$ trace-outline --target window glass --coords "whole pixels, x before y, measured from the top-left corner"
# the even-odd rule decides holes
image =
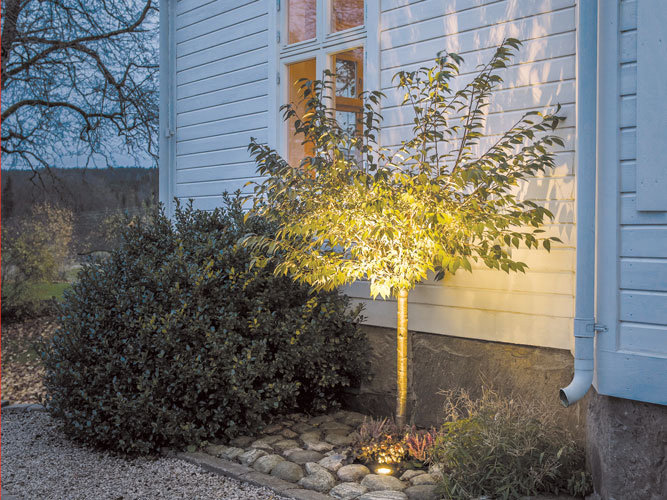
[[[290,44],[306,40],[312,39],[316,37],[316,0],[288,0],[288,43]]]
[[[361,95],[363,91],[363,48],[358,48],[336,54],[333,58],[333,65],[336,75],[334,97],[334,106],[338,123],[344,129],[351,135],[361,134],[361,126],[363,106]],[[355,151],[349,150],[349,157],[356,155]]]
[[[310,59],[288,65],[289,91],[289,102],[294,106],[299,116],[303,116],[305,112],[305,103],[301,102],[303,97],[300,92],[300,84],[298,80],[304,78],[310,80],[316,80],[316,58]],[[312,144],[302,144],[303,140],[303,135],[295,136],[294,129],[294,125],[295,119],[291,119],[287,125],[288,155],[288,160],[291,165],[298,165],[303,158],[307,155],[312,155]]]
[[[331,0],[330,4],[331,8],[331,26],[330,28],[332,33],[345,30],[354,27],[364,25],[364,0]]]

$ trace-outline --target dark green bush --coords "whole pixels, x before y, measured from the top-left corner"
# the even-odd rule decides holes
[[[66,293],[62,309],[62,326],[44,350],[48,409],[64,421],[66,432],[83,441],[126,453],[145,453],[166,445],[180,447],[256,429],[279,413],[297,409],[314,413],[335,406],[343,388],[355,383],[363,370],[366,346],[358,325],[360,309],[350,309],[348,299],[337,293],[315,293],[285,277],[275,277],[271,267],[250,267],[251,253],[235,244],[247,232],[265,233],[272,229],[256,217],[245,222],[239,198],[226,196],[226,207],[209,212],[179,206],[171,222],[161,210],[151,221],[129,220],[122,232],[122,245],[106,260],[85,265],[72,289]]]
[[[440,434],[430,452],[430,460],[441,465],[444,479],[439,487],[447,499],[470,499],[482,496],[498,499],[513,499],[547,493],[558,495],[566,494],[581,497],[592,492],[591,476],[586,472],[584,449],[556,424],[554,412],[537,403],[520,398],[508,399],[490,390],[484,390],[481,398],[473,399],[464,391],[447,391],[446,418]]]

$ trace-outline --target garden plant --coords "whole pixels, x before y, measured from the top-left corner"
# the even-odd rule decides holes
[[[439,279],[463,269],[471,272],[475,263],[506,271],[524,272],[528,265],[512,258],[511,248],[543,246],[547,251],[558,238],[544,235],[540,227],[553,217],[549,209],[516,196],[518,184],[554,166],[553,148],[564,144],[553,132],[563,118],[554,113],[528,112],[503,134],[492,140],[484,136],[485,114],[494,91],[502,81],[500,74],[521,44],[517,39],[506,39],[474,77],[459,89],[462,57],[449,53],[440,53],[432,66],[395,74],[396,89],[404,94],[402,106],[414,114],[413,133],[394,150],[378,145],[382,118],[377,109],[384,95],[376,91],[366,93],[360,135],[339,126],[329,104],[336,78],[328,72],[323,80],[299,82],[306,110],[301,116],[294,105],[283,106],[285,121],[294,120],[295,134],[313,152],[298,164],[289,164],[273,148],[253,140],[248,147],[264,180],[254,186],[252,214],[263,217],[279,226],[276,233],[249,235],[244,242],[256,249],[255,265],[264,265],[273,254],[281,258],[274,268],[277,275],[289,275],[319,290],[330,290],[356,280],[368,280],[372,297],[397,297],[397,424],[405,425],[407,392],[407,303],[409,290],[430,276]]]
[[[359,380],[365,361],[365,339],[359,328],[360,308],[351,307],[347,298],[337,292],[311,293],[309,287],[273,273],[273,268],[251,268],[251,252],[235,244],[247,232],[270,235],[274,227],[256,217],[244,218],[239,197],[225,196],[226,205],[211,212],[178,205],[172,220],[161,210],[151,218],[128,218],[120,235],[121,243],[107,258],[86,264],[72,288],[66,292],[60,315],[61,326],[43,348],[47,410],[64,422],[64,431],[78,440],[110,450],[131,454],[152,452],[166,446],[183,448],[258,430],[278,414],[298,410],[314,413],[337,407],[342,391]]]
[[[593,492],[591,475],[586,470],[584,448],[557,424],[554,410],[522,397],[508,397],[484,387],[481,396],[473,399],[465,390],[446,391],[445,421],[434,444],[429,448],[429,460],[440,467],[443,473],[440,488],[445,498],[466,499],[486,496],[503,500],[545,494],[583,497]]]

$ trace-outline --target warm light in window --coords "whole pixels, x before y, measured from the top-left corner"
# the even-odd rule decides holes
[[[306,111],[306,107],[303,101],[303,95],[300,94],[298,80],[303,79],[314,80],[316,77],[316,59],[312,58],[300,62],[294,63],[288,65],[289,90],[289,102],[294,105],[299,116],[303,116]],[[287,127],[288,147],[288,159],[291,165],[298,166],[302,159],[313,154],[312,144],[302,144],[303,140],[303,136],[295,136],[294,129],[294,119],[291,119]]]
[[[375,472],[378,474],[384,475],[388,475],[392,473],[393,472],[391,468],[385,467],[378,467]]]

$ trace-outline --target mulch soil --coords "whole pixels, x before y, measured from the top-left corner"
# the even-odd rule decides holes
[[[43,382],[44,370],[36,345],[39,340],[53,335],[57,325],[55,318],[37,318],[20,323],[8,324],[2,324],[1,353],[1,393],[3,401],[8,401],[13,404],[26,403],[37,403],[41,402],[44,392]]]

